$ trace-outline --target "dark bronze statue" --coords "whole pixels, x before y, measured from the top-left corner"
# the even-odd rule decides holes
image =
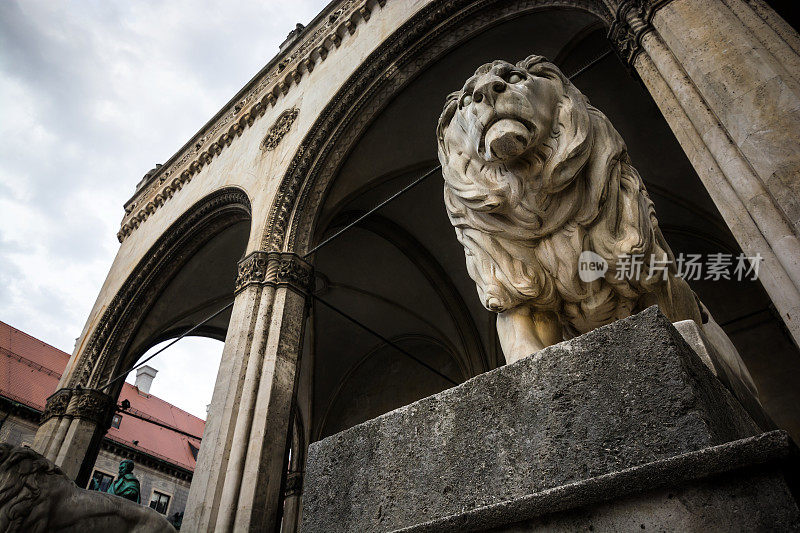
[[[124,498],[137,503],[141,503],[140,492],[140,485],[139,480],[133,475],[134,463],[130,460],[122,460],[119,466],[119,475],[115,481],[109,486],[107,492]]]

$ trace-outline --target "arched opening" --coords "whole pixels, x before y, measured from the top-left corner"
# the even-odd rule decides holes
[[[125,368],[138,367],[144,361],[160,373],[146,389],[126,387],[118,400],[133,407],[118,414],[124,418],[134,417],[137,403],[146,395],[148,404],[162,400],[181,409],[165,411],[159,427],[138,433],[132,447],[157,456],[175,457],[178,462],[194,469],[202,444],[202,432],[210,405],[231,313],[238,263],[244,254],[250,231],[249,204],[242,193],[231,191],[228,201],[183,229],[187,235],[198,234],[198,239],[175,255],[170,276],[147,306],[127,344],[128,350],[121,353],[114,376],[123,375]],[[139,469],[143,503],[155,506],[177,524],[182,519],[191,482],[172,481],[163,493],[156,472],[146,464]],[[137,369],[128,374],[128,382],[138,384]],[[188,212],[197,212],[210,200],[206,198]],[[161,510],[159,498],[175,504]],[[125,427],[111,427],[109,433],[122,432]]]
[[[104,314],[62,382],[62,388],[55,396],[88,390],[117,402],[128,399],[134,407],[122,416],[135,418],[135,399],[120,397],[125,377],[152,347],[189,333],[219,341],[224,340],[230,317],[238,263],[244,252],[250,230],[250,204],[246,194],[237,189],[228,188],[212,193],[188,210],[162,234],[126,280]],[[159,446],[173,446],[175,438],[185,440],[181,464],[191,472],[201,441],[202,419],[199,424],[190,424],[193,429],[186,431],[163,419],[159,428],[168,431],[179,429],[177,436],[154,434],[125,440],[131,450],[158,456]],[[87,483],[97,456],[102,437],[114,421],[111,416],[100,413],[91,430],[93,435],[82,457],[76,481],[80,486]],[[190,372],[199,373],[213,386],[219,359],[208,361],[196,361]],[[77,447],[68,433],[51,435],[47,447]]]

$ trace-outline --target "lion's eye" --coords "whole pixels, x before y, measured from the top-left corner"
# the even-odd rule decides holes
[[[472,103],[473,99],[471,95],[465,95],[463,99],[462,100],[462,105],[465,106],[469,105]]]
[[[513,84],[518,83],[522,81],[522,77],[517,73],[512,73],[508,79],[508,82]]]

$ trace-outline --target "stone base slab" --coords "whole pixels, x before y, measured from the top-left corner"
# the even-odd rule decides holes
[[[401,529],[402,533],[434,533],[480,531],[503,532],[566,531],[800,531],[800,512],[786,475],[796,468],[795,450],[787,434],[781,430],[764,434],[559,487],[505,502],[472,510]]]
[[[745,443],[762,432],[726,388],[716,379],[670,323],[655,307],[548,349],[310,445],[303,504],[304,532],[389,531],[420,527],[427,531],[489,530],[559,510],[556,501],[568,502],[566,490],[577,506],[576,495],[594,488],[599,495],[630,494],[632,476],[641,475],[654,483],[639,482],[639,492],[660,487],[655,481],[680,478],[680,457],[710,458],[719,446],[734,442]],[[471,525],[465,522],[476,514],[484,517]],[[548,500],[553,491],[562,491],[562,496]],[[695,463],[690,472],[703,472]],[[510,509],[508,516],[502,520],[503,509]],[[444,522],[455,519],[451,530]],[[485,519],[498,513],[498,520]]]

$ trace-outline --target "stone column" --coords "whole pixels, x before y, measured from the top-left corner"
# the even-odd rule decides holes
[[[240,262],[236,300],[207,425],[189,497],[184,523],[189,531],[274,531],[279,527],[292,401],[306,315],[306,293],[313,280],[312,268],[293,254],[255,252]]]
[[[80,486],[86,486],[98,453],[101,440],[110,425],[115,408],[115,402],[112,396],[95,390],[87,389],[70,389],[62,388],[48,398],[42,417],[42,423],[35,437],[33,448],[55,463]]]
[[[760,0],[718,0],[711,6],[706,0],[625,0],[617,7],[617,16],[609,35],[623,59],[633,67],[646,85],[745,254],[762,258],[759,278],[795,340],[800,345],[800,159],[800,83],[800,37]]]
[[[267,332],[254,329],[261,304],[268,305],[272,298],[273,288],[247,282],[242,275],[243,262],[239,266],[238,290],[232,311],[223,352],[196,466],[187,502],[183,524],[188,531],[211,531],[217,518],[222,487],[233,442],[233,432],[236,424],[251,345]],[[266,268],[266,258],[258,265],[250,255],[249,267],[254,270],[254,279],[263,279]]]

